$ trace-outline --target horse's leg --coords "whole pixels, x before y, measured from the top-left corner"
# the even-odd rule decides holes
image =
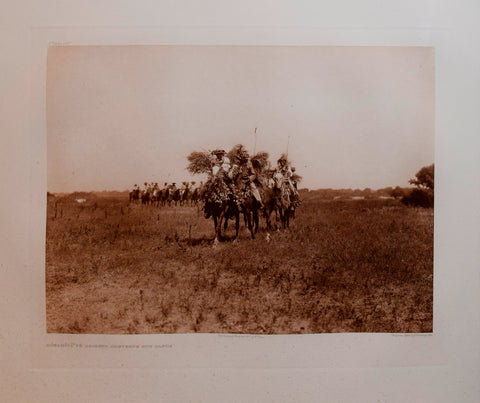
[[[253,216],[252,218],[249,211],[246,212],[247,216],[247,222],[248,228],[250,232],[252,239],[255,239],[255,235],[253,229],[253,225],[252,220],[253,222]]]
[[[214,248],[218,245],[219,241],[217,233],[218,222],[218,218],[216,214],[215,213],[211,215],[214,221],[214,231],[215,235],[213,243],[213,248]]]
[[[221,240],[222,236],[221,234],[221,230],[222,222],[225,216],[225,212],[226,211],[222,210],[219,215],[217,224],[216,229],[216,239]]]
[[[264,215],[266,222],[267,230],[272,230],[271,218],[272,210],[270,207],[266,207],[265,206]]]
[[[235,236],[235,241],[238,237],[240,224],[240,213],[237,211],[235,214],[235,231],[236,229]]]
[[[258,210],[254,210],[253,214],[254,224],[254,232],[256,233],[258,232],[259,224],[259,219]]]

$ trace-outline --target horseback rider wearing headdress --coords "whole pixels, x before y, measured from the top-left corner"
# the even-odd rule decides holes
[[[292,196],[291,201],[296,204],[299,203],[299,196],[295,186],[292,179],[293,173],[292,168],[288,164],[286,156],[282,155],[277,162],[277,167],[275,172],[274,177],[277,181],[282,181],[287,185]]]
[[[210,157],[211,170],[209,175],[209,179],[205,185],[206,187],[205,191],[212,194],[215,193],[221,197],[221,199],[225,200],[235,195],[235,190],[233,182],[229,175],[231,168],[231,164],[230,160],[226,154],[225,150],[217,149],[212,151]]]
[[[225,150],[218,149],[211,152],[211,178],[220,178],[226,175],[230,171],[231,165],[230,160],[226,154]]]
[[[244,185],[244,189],[249,189],[251,193],[258,203],[263,207],[263,202],[259,191],[257,187],[255,182],[261,183],[261,178],[259,178],[257,173],[252,163],[251,159],[246,151],[243,151],[238,157],[238,163],[242,168],[241,180]],[[236,165],[234,165],[233,169]]]

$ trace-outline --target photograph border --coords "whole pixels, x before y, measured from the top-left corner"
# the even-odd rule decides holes
[[[445,365],[447,361],[442,341],[448,326],[443,311],[444,305],[443,298],[448,282],[443,256],[447,250],[437,247],[445,242],[444,228],[449,222],[445,215],[449,196],[443,190],[442,158],[447,151],[447,138],[436,113],[435,154],[436,174],[434,264],[434,322],[432,334],[342,333],[303,335],[168,334],[148,335],[70,335],[46,333],[45,278],[46,172],[47,161],[46,138],[46,62],[48,46],[105,45],[217,45],[332,46],[434,46],[437,60],[452,33],[447,29],[360,29],[180,28],[97,28],[35,28],[31,30],[31,61],[30,170],[30,214],[29,259],[31,291],[29,303],[31,311],[31,349],[32,368],[201,368],[205,367],[252,368],[346,368],[432,366]]]

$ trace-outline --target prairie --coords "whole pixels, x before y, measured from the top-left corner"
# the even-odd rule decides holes
[[[238,242],[225,241],[213,249],[213,221],[204,218],[202,211],[195,207],[177,206],[158,208],[128,203],[128,195],[118,193],[115,197],[90,194],[49,198],[47,207],[46,280],[47,331],[55,333],[91,333],[114,334],[143,333],[225,333],[280,334],[341,332],[431,332],[433,312],[433,209],[409,208],[394,200],[367,199],[363,200],[335,200],[305,199],[288,231],[273,231],[267,240],[264,220],[256,240],[252,240],[242,224]],[[82,204],[75,201],[79,196],[86,198]],[[233,224],[226,235],[233,235]]]

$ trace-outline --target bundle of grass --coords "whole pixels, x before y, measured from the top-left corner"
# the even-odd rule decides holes
[[[207,152],[201,152],[193,151],[187,158],[189,162],[187,169],[190,173],[195,174],[200,174],[209,173],[212,167],[212,163],[210,158],[210,154]]]
[[[298,175],[294,170],[291,178],[293,182],[299,184],[297,183],[301,183],[302,179],[303,179],[302,176]],[[293,168],[292,169],[293,171]]]
[[[257,152],[251,159],[253,167],[255,168],[258,173],[264,173],[268,168],[269,170],[269,154],[266,152]]]
[[[232,163],[239,165],[243,164],[248,158],[250,158],[249,154],[246,148],[241,144],[237,144],[227,153],[227,157],[229,158]]]
[[[295,183],[299,183],[303,180],[302,176],[298,175],[296,172],[296,168],[292,167],[292,163],[288,159],[287,155],[284,152],[277,161],[277,164],[282,167],[291,167],[292,172],[291,181]]]

